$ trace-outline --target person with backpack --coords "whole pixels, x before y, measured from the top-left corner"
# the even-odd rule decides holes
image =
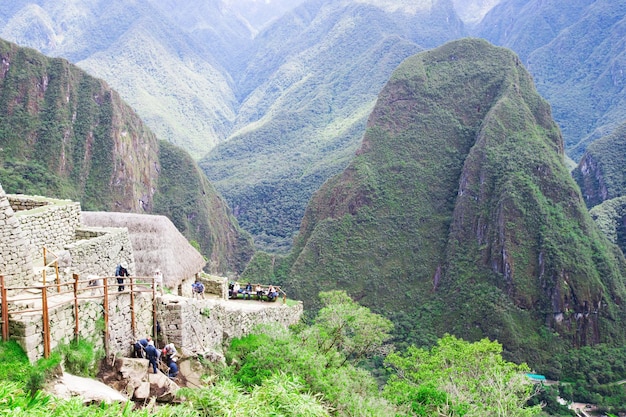
[[[150,365],[152,365],[153,373],[157,374],[157,361],[159,356],[158,351],[154,345],[154,341],[150,340],[145,348],[146,355],[148,360],[149,360]]]
[[[116,268],[115,275],[117,278],[118,288],[118,292],[120,292],[124,291],[125,286],[123,285],[124,283],[124,277],[126,277],[130,276],[125,263],[119,263]]]
[[[197,279],[196,280],[192,285],[192,295],[195,299],[196,295],[198,297],[202,297],[204,300],[204,293],[205,289],[204,284]]]

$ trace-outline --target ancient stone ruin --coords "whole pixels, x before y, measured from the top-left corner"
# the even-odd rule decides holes
[[[81,220],[80,203],[36,196],[7,195],[0,185],[0,276],[4,277],[2,328],[3,337],[14,339],[23,347],[32,362],[45,356],[58,345],[68,343],[76,338],[89,340],[98,348],[104,349],[108,355],[129,356],[132,344],[136,339],[150,335],[161,344],[173,342],[183,356],[202,355],[220,360],[223,343],[233,337],[245,335],[257,325],[265,323],[293,324],[300,320],[303,304],[263,303],[227,300],[227,278],[206,275],[195,259],[188,264],[183,275],[165,283],[168,289],[163,296],[152,290],[151,277],[146,274],[151,268],[136,259],[135,251],[143,251],[142,259],[151,259],[150,252],[157,249],[133,248],[133,237],[129,230],[141,230],[137,223],[130,224],[128,220],[154,222],[153,216],[120,214],[116,227],[95,227],[93,217],[88,227]],[[132,278],[125,282],[125,290],[120,292],[114,275],[115,267],[121,263],[126,264]],[[205,299],[191,298],[190,282],[201,279],[208,290]],[[178,242],[172,249],[163,249],[163,242],[157,250],[172,250],[175,258],[202,259],[201,255],[185,255],[176,251],[191,250]],[[97,277],[102,285],[90,287],[88,278]],[[167,255],[159,251],[159,259]],[[137,276],[138,270],[147,276]],[[126,220],[129,227],[122,226]]]

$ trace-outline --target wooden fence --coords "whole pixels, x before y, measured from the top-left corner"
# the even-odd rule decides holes
[[[116,287],[121,285],[117,283],[117,277],[97,277],[97,281],[94,285],[94,279],[80,280],[78,274],[73,274],[73,282],[61,283],[57,279],[54,284],[46,284],[30,286],[22,287],[6,287],[4,276],[0,275],[1,319],[3,341],[9,340],[9,323],[11,315],[42,312],[43,330],[43,345],[44,357],[48,358],[50,354],[50,334],[49,311],[55,308],[73,303],[75,320],[74,335],[75,339],[79,340],[80,322],[79,300],[102,299],[104,322],[104,334],[105,354],[109,354],[109,296],[111,286]],[[131,289],[120,292],[115,290],[115,294],[130,293],[131,328],[134,337],[136,333],[135,308],[135,293],[142,292],[152,292],[153,339],[156,340],[157,323],[156,292],[152,277],[124,277],[124,285]],[[9,291],[23,294],[27,289],[42,293],[39,295],[15,297],[14,302],[33,301],[37,303],[41,300],[41,307],[13,311],[9,311],[9,300],[7,295]],[[88,291],[93,292],[100,289],[104,290],[98,295],[84,295]],[[52,306],[48,302],[56,302]]]

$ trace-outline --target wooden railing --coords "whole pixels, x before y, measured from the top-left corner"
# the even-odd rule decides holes
[[[117,277],[97,277],[98,282],[94,284],[93,280],[88,279],[80,280],[78,274],[73,274],[73,282],[19,287],[6,287],[4,276],[0,275],[0,292],[2,336],[3,341],[9,340],[9,321],[11,315],[19,315],[29,313],[42,313],[44,358],[48,358],[50,354],[50,343],[49,310],[73,303],[75,320],[74,335],[75,339],[79,340],[80,324],[79,300],[102,299],[103,306],[105,353],[109,355],[109,300],[110,294],[109,287],[118,286]],[[118,294],[130,293],[131,326],[134,339],[136,333],[135,312],[135,292],[151,292],[153,308],[153,337],[156,341],[157,322],[156,293],[152,277],[124,277],[129,283],[130,291],[114,292]],[[35,290],[40,291],[41,295],[28,296],[15,298],[15,301],[41,301],[41,307],[9,311],[8,291],[17,292],[25,290]],[[53,296],[48,295],[48,289],[56,287],[57,291]],[[72,294],[71,298],[58,300],[62,295]],[[98,295],[93,295],[95,291],[100,289],[104,290]],[[55,297],[58,302],[50,306],[49,301],[54,301]],[[92,295],[84,295],[86,291],[91,291]],[[135,285],[136,280],[145,285]],[[61,291],[62,287],[67,289]]]
[[[42,279],[43,285],[46,285],[46,269],[51,266],[54,266],[56,278],[55,281],[57,285],[57,292],[60,292],[60,280],[58,262],[58,256],[51,251],[50,251],[45,247],[43,247],[43,260],[44,266],[42,270]],[[48,251],[54,256],[54,260],[47,262],[48,255]]]

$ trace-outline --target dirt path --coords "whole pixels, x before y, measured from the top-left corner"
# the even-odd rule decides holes
[[[274,302],[259,301],[255,300],[233,299],[229,299],[227,300],[222,300],[221,302],[228,310],[233,311],[260,311],[264,309],[272,308],[276,308],[282,306],[283,304],[282,300],[278,300]]]

